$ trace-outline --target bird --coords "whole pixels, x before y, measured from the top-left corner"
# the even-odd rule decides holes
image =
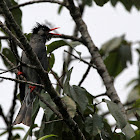
[[[60,27],[50,29],[50,28],[45,25],[38,23],[37,24],[32,30],[32,34],[29,43],[31,47],[36,54],[40,62],[44,69],[45,70],[47,70],[48,66],[48,62],[47,58],[46,47],[45,45],[46,41],[51,39],[53,35],[59,35],[61,34],[50,33],[50,31],[52,31],[59,28]],[[20,90],[20,98],[22,102],[22,104],[18,114],[13,124],[14,125],[18,124],[23,123],[24,125],[31,126],[32,122],[32,113],[33,103],[35,99],[35,94],[32,92],[36,92],[40,93],[42,89],[39,87],[37,87],[22,83],[21,82],[19,86]],[[20,71],[19,69],[18,75],[22,74],[26,79],[26,80],[34,83],[41,84],[42,82],[36,70],[21,64]],[[21,61],[26,64],[33,65],[33,63],[29,60],[24,51],[22,52]]]

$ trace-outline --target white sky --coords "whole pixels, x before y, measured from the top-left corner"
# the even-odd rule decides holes
[[[126,34],[126,39],[134,42],[140,40],[140,31],[139,27],[140,23],[140,15],[134,7],[131,11],[131,13],[127,12],[121,4],[118,4],[116,8],[112,8],[108,2],[104,7],[99,7],[95,5],[92,8],[86,7],[85,12],[83,17],[88,27],[91,36],[94,42],[99,48],[104,42],[113,37],[123,35],[121,34]],[[36,4],[20,8],[23,13],[22,23],[24,32],[29,33],[34,26],[36,22],[43,23],[47,20],[48,22],[53,23],[53,27],[62,27],[58,31],[63,34],[71,35],[73,32],[74,23],[71,18],[67,9],[63,9],[61,14],[57,15],[58,6],[55,4],[44,3],[42,4]],[[118,77],[115,82],[115,86],[119,96],[122,102],[125,103],[127,95],[131,88],[125,88],[126,84],[133,78],[137,77],[137,62],[138,56],[134,50],[139,46],[135,45],[132,49],[133,49],[133,59],[134,57],[133,65],[129,65],[128,69],[124,70]],[[97,95],[101,93],[105,92],[105,90],[99,76],[95,70],[91,70],[88,76],[82,86],[86,88],[88,92],[94,95]],[[0,83],[1,89],[1,93],[0,104],[6,114],[7,114],[11,105],[13,92],[13,87],[14,83],[9,81],[5,81]],[[78,84],[79,80],[81,80],[81,76],[84,73],[87,66],[81,62],[77,61],[73,61],[75,62],[70,65],[74,67],[71,79],[71,84]],[[55,56],[56,60],[54,70],[60,74],[61,73],[63,56],[63,52],[66,47],[59,49],[55,51]],[[82,52],[82,56],[89,56],[88,50],[84,47],[80,45],[80,46],[76,48],[78,51]],[[5,128],[5,124],[3,124],[3,121],[0,117],[0,132],[2,132],[1,128]],[[0,58],[0,68],[5,69],[5,68]],[[15,77],[10,73],[3,76],[10,77]],[[106,104],[102,103],[103,110],[106,110]],[[18,102],[17,109],[19,109],[20,105]],[[0,138],[5,140],[6,136]],[[20,133],[23,135],[24,137],[24,133]],[[23,126],[22,124],[18,126]],[[101,101],[101,98],[98,100]],[[42,117],[37,117],[40,118]]]

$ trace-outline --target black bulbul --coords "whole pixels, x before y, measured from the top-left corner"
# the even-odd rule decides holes
[[[30,39],[30,45],[37,56],[40,62],[44,69],[45,70],[47,70],[47,59],[46,48],[45,44],[47,40],[50,40],[53,35],[58,35],[60,34],[51,33],[49,32],[58,28],[49,29],[46,25],[42,25],[38,23],[37,22],[37,26],[32,30],[32,35]],[[22,103],[20,110],[13,124],[14,125],[21,123],[26,124],[24,125],[30,126],[32,123],[32,114],[33,102],[35,99],[35,94],[33,93],[34,91],[39,92],[41,92],[41,88],[33,86],[28,85],[26,84],[20,83],[20,96]],[[25,77],[27,81],[30,81],[34,83],[41,84],[41,80],[36,70],[28,67],[26,66],[21,66],[19,74],[21,74],[22,73]],[[34,64],[30,62],[23,50],[22,54],[21,61],[27,64],[34,65]]]

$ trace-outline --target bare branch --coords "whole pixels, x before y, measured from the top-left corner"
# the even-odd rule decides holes
[[[29,85],[37,86],[43,88],[44,88],[44,86],[40,84],[35,83],[28,81],[21,80],[19,79],[15,79],[7,77],[0,76],[0,78],[7,80],[14,81],[20,83],[31,84]]]
[[[17,65],[17,66],[10,68],[12,69],[4,70],[4,71],[0,73],[0,75],[6,73],[10,71],[14,71],[13,70],[18,68],[20,65]],[[0,54],[1,56],[1,52]]]
[[[13,99],[11,107],[9,113],[10,113],[9,118],[8,131],[9,135],[8,136],[8,140],[11,140],[12,134],[12,130],[13,128],[12,123],[15,110],[16,103],[17,95],[18,84],[19,83],[15,82],[15,86],[13,95]]]
[[[43,3],[47,2],[57,4],[64,6],[65,6],[64,2],[61,2],[57,0],[33,0],[35,1],[31,1],[17,5],[13,6],[9,8],[11,10],[21,7],[34,4],[38,3],[42,3],[45,2]]]
[[[8,39],[10,37],[6,36],[0,36],[0,40],[4,39]]]
[[[77,59],[90,66],[96,69],[97,69],[93,64],[89,63],[86,61],[78,57],[73,54],[72,54],[69,52],[65,50],[63,51],[67,53],[68,53]]]
[[[66,35],[62,34],[61,36],[53,36],[53,38],[58,38],[69,39],[75,41],[77,41],[83,43],[83,42],[82,38],[79,38],[74,36]]]
[[[7,126],[8,126],[9,121],[8,121],[6,116],[4,115],[2,107],[0,105],[0,115],[4,120]]]
[[[82,82],[83,83],[87,76],[90,70],[91,66],[89,65],[82,78],[78,85],[79,86],[81,86]],[[90,60],[90,64],[93,64],[92,60],[91,62]]]

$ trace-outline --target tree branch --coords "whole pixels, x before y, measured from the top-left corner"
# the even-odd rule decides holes
[[[106,87],[108,97],[115,103],[118,105],[120,109],[123,114],[124,118],[127,119],[126,113],[124,108],[121,102],[119,97],[118,96],[113,84],[112,78],[110,76],[102,59],[97,47],[96,47],[91,38],[87,29],[87,27],[85,23],[82,19],[80,12],[80,11],[75,5],[73,1],[74,0],[68,0],[69,5],[68,3],[67,7],[70,12],[71,15],[76,24],[78,29],[80,32],[81,33],[84,44],[85,45],[86,45],[92,57],[92,59],[97,68],[97,70],[100,75],[101,76]]]
[[[3,112],[1,105],[0,107],[0,115],[4,120],[4,122],[6,123],[7,127],[9,122]]]
[[[87,76],[90,70],[91,66],[92,65],[88,65],[88,67],[83,76],[78,85],[78,86],[82,86],[80,85],[83,83]],[[93,62],[91,60],[89,64],[92,64]]]
[[[9,135],[8,136],[8,140],[11,140],[12,135],[12,131],[13,125],[12,127],[14,113],[15,111],[16,102],[17,96],[18,83],[16,81],[15,84],[15,90],[14,88],[13,98],[12,105],[9,112],[10,114],[9,118],[8,131]]]
[[[9,8],[11,10],[21,7],[34,4],[39,3],[47,2],[57,4],[64,6],[65,6],[64,2],[61,2],[57,0],[33,0],[35,1],[31,1],[24,3],[13,6]]]
[[[69,39],[75,41],[77,41],[83,43],[83,42],[82,38],[79,38],[74,36],[66,35],[62,34],[62,35],[58,37],[59,36],[53,36],[53,38],[58,38]]]
[[[58,94],[53,87],[50,80],[48,76],[45,72],[35,53],[33,51],[27,40],[21,31],[19,26],[18,25],[15,21],[5,2],[6,1],[2,0],[0,2],[0,6],[3,11],[6,11],[3,13],[6,19],[10,22],[12,27],[15,32],[17,37],[20,41],[23,47],[24,51],[26,55],[29,59],[35,66],[39,68],[39,69],[36,70],[41,78],[43,83],[44,83],[45,89],[51,97],[52,99],[58,107],[61,114],[62,114],[64,121],[69,127],[72,130],[73,136],[74,134],[77,139],[81,139],[85,140],[85,138],[83,134],[79,128],[76,122],[72,119],[67,111],[66,106],[62,101]],[[14,40],[13,37],[12,39]]]
[[[97,69],[94,65],[78,57],[73,54],[72,54],[69,52],[65,50],[63,51],[67,53],[68,53],[72,56],[77,59],[90,66],[94,68],[95,69]]]

